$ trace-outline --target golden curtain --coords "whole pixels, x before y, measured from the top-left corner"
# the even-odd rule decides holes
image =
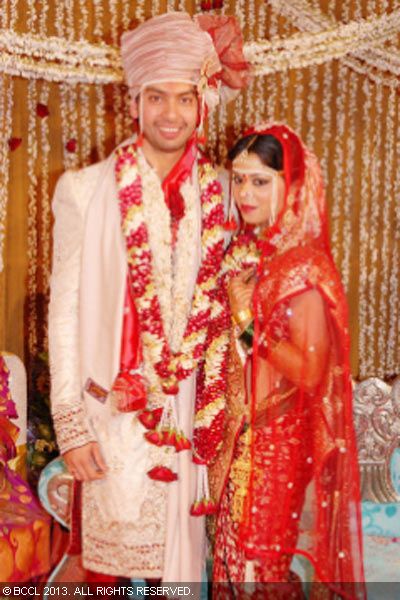
[[[274,119],[287,122],[299,132],[320,158],[326,180],[333,253],[348,292],[352,340],[352,368],[355,377],[375,375],[388,378],[400,372],[399,242],[400,234],[400,62],[392,68],[397,78],[387,73],[383,65],[374,66],[350,60],[341,59],[256,77],[247,91],[240,95],[228,111],[221,109],[209,120],[209,145],[211,154],[218,160],[224,160],[227,147],[246,124]],[[3,73],[0,85],[0,120],[3,139],[0,154],[0,241],[3,224],[5,233],[3,252],[4,268],[0,275],[0,347],[24,357],[27,365],[47,348],[47,329],[46,320],[51,262],[51,198],[57,178],[67,168],[77,168],[103,158],[131,131],[131,122],[126,109],[128,100],[125,88],[118,84],[62,83]],[[136,22],[171,9],[187,10],[193,14],[200,10],[200,1],[167,0],[127,2],[123,0],[61,0],[53,3],[33,0],[5,0],[0,9],[0,30],[34,33],[44,40],[49,36],[117,45],[121,32]],[[219,13],[234,14],[240,19],[246,42],[289,36],[306,29],[308,25],[279,9],[278,1],[225,1]],[[396,0],[343,0],[335,2],[309,0],[306,4],[317,20],[322,16],[338,23],[390,13],[396,9]],[[400,49],[398,34],[387,41],[387,49]]]

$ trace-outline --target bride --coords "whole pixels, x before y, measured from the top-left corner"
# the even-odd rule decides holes
[[[226,332],[220,371],[219,392],[216,392],[215,365],[208,351],[200,391],[202,414],[216,405],[216,396],[225,401],[223,424],[198,427],[196,449],[198,458],[209,464],[209,476],[213,498],[218,504],[214,554],[213,582],[285,582],[290,588],[277,587],[285,597],[302,597],[301,585],[290,569],[294,554],[305,556],[314,568],[314,580],[330,585],[322,587],[329,596],[334,593],[351,598],[364,598],[357,450],[353,426],[347,309],[344,291],[330,253],[323,185],[317,160],[288,126],[275,124],[253,128],[245,133],[229,153],[232,164],[232,192],[241,220],[240,232],[233,238],[223,263],[219,299],[219,312],[211,331]]]

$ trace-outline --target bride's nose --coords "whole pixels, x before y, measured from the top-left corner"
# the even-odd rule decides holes
[[[246,180],[242,182],[240,189],[240,196],[244,198],[244,197],[249,196],[250,192],[250,184],[251,186],[249,179],[246,179]]]

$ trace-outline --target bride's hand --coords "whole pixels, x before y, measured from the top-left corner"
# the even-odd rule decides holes
[[[253,266],[244,270],[237,276],[231,279],[228,285],[228,294],[231,312],[236,321],[243,321],[240,316],[245,310],[251,312],[252,304],[252,298],[256,283],[255,270]],[[253,319],[249,316],[243,324],[245,327]]]

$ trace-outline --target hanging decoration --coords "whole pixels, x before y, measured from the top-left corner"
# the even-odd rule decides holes
[[[380,49],[376,54],[370,50],[396,35],[400,29],[400,9],[389,14],[385,14],[369,19],[362,19],[307,33],[296,34],[286,39],[277,39],[249,42],[244,45],[245,58],[253,65],[254,73],[258,75],[267,75],[289,69],[305,68],[314,64],[321,64],[356,53],[369,65],[380,71],[396,76],[400,74],[400,60],[397,51]],[[32,34],[22,34],[5,28],[0,33],[0,72],[30,78],[36,78],[51,81],[75,83],[79,82],[100,84],[121,83],[123,78],[118,49],[103,43],[94,44],[82,41],[73,41],[59,37],[43,37]],[[359,71],[366,68],[356,62],[350,57],[348,65]],[[243,14],[239,5],[238,16]],[[100,21],[96,21],[98,30]]]
[[[359,352],[362,357],[361,375],[363,376],[370,371],[372,359],[368,342],[370,327],[368,320],[368,270],[370,211],[369,201],[371,190],[370,158],[373,152],[372,143],[373,134],[371,114],[372,114],[372,84],[366,79],[363,85],[364,102],[363,100],[363,111],[362,115],[364,150],[362,157],[361,190],[361,197],[367,200],[361,203],[360,212],[360,223],[359,236],[360,258],[359,285]]]
[[[3,260],[3,249],[5,241],[7,212],[8,191],[9,177],[9,164],[10,160],[9,151],[13,152],[22,144],[22,138],[18,137],[11,137],[12,129],[13,92],[14,83],[11,77],[4,77],[0,79],[0,122],[2,134],[5,140],[9,140],[7,144],[0,144],[0,175],[1,179],[0,192],[0,274],[4,267]]]

